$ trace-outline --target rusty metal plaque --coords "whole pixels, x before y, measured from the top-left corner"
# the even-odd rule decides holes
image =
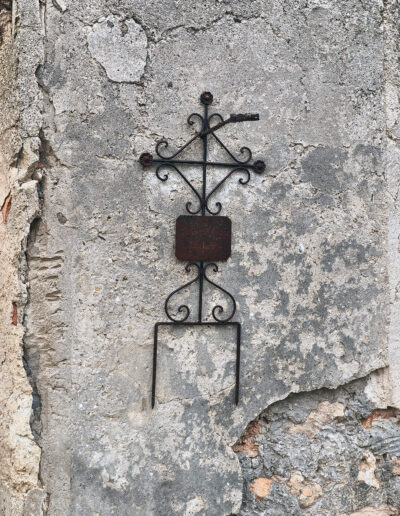
[[[219,261],[228,259],[231,254],[231,221],[228,217],[222,216],[188,216],[182,215],[177,218],[176,223],[176,245],[175,254],[178,259],[184,261]]]

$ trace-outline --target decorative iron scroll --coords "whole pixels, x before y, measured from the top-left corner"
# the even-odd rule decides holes
[[[240,152],[241,157],[236,156],[228,149],[215,132],[227,124],[259,120],[259,114],[231,114],[226,120],[218,113],[209,114],[209,106],[214,102],[211,92],[203,92],[199,98],[204,107],[203,114],[195,113],[190,114],[187,121],[190,126],[200,122],[200,129],[191,139],[175,152],[169,152],[169,143],[164,139],[156,144],[155,155],[145,152],[138,158],[143,167],[155,166],[158,179],[164,182],[168,180],[170,173],[177,174],[189,188],[194,198],[186,203],[186,210],[192,217],[179,217],[180,221],[177,225],[177,257],[188,255],[194,258],[184,267],[187,273],[195,271],[195,277],[169,294],[165,302],[164,307],[168,322],[159,322],[155,323],[154,336],[152,389],[152,409],[155,403],[158,336],[159,327],[176,325],[193,326],[231,326],[236,328],[236,369],[235,404],[239,402],[241,323],[232,320],[236,311],[236,303],[233,295],[209,278],[209,272],[219,272],[214,255],[226,257],[230,255],[230,220],[226,217],[215,217],[222,211],[222,203],[214,199],[216,194],[227,180],[236,174],[240,185],[245,185],[251,180],[251,172],[258,174],[265,172],[265,162],[260,160],[252,161],[252,151],[247,147],[241,147]],[[203,290],[206,282],[226,297],[229,303],[229,309],[225,310],[219,303],[211,309],[212,322],[203,318]],[[198,284],[198,297],[197,316],[192,320],[192,312],[186,304],[180,304],[174,313],[170,307],[172,298],[194,284]],[[232,161],[218,162],[208,160],[208,138],[213,138]],[[229,172],[211,189],[207,191],[207,171],[209,167],[227,168]],[[183,167],[202,167],[202,185],[200,193],[182,171]],[[184,160],[178,156],[195,141],[202,140],[202,159]],[[211,215],[215,222],[208,219],[206,224],[197,218]]]

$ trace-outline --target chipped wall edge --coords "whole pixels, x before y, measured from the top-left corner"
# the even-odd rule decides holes
[[[2,210],[0,225],[0,266],[2,273],[0,279],[0,332],[2,336],[2,349],[0,353],[0,387],[2,406],[2,415],[0,423],[0,440],[2,444],[0,452],[0,513],[5,516],[32,515],[38,516],[46,513],[46,494],[39,479],[40,449],[33,437],[30,424],[32,409],[32,389],[23,360],[24,319],[25,309],[29,299],[29,286],[27,279],[26,247],[33,221],[40,216],[40,185],[43,175],[39,160],[42,113],[41,93],[35,78],[35,70],[43,62],[43,32],[41,7],[38,0],[16,0],[12,2],[3,2],[0,7],[0,20],[2,31],[2,41],[0,45],[0,59],[2,67],[2,77],[0,82],[2,121],[0,128],[0,203]]]

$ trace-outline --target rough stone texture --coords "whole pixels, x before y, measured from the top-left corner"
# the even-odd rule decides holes
[[[384,420],[370,413],[400,406],[400,383],[394,371],[400,362],[398,294],[399,250],[398,185],[399,181],[397,72],[398,16],[396,2],[310,0],[172,2],[168,0],[82,1],[23,0],[14,3],[15,46],[7,68],[17,85],[18,108],[10,118],[18,143],[7,142],[0,185],[4,201],[11,191],[11,209],[1,225],[5,274],[2,278],[1,330],[8,340],[1,368],[1,391],[8,403],[1,418],[0,431],[7,444],[0,452],[4,514],[62,515],[203,514],[272,514],[273,504],[281,504],[280,514],[318,514],[318,506],[333,511],[334,490],[348,489],[349,502],[334,500],[339,511],[384,514],[400,509],[395,474],[397,446],[374,448],[373,436],[397,438],[396,414]],[[267,172],[243,187],[233,177],[215,198],[233,222],[233,254],[214,279],[234,293],[243,330],[241,403],[233,406],[234,366],[234,335],[219,328],[161,330],[156,408],[149,410],[153,323],[163,319],[163,302],[168,293],[188,280],[182,264],[174,260],[173,227],[191,193],[173,172],[164,184],[137,163],[138,156],[164,137],[174,149],[197,131],[184,123],[188,114],[200,108],[198,98],[203,89],[214,92],[214,109],[223,113],[260,111],[260,123],[229,125],[219,134],[235,153],[246,144],[267,163]],[[275,402],[267,414],[268,435],[260,422],[237,443],[247,424]],[[328,484],[331,468],[340,469],[341,478]],[[207,313],[221,300],[211,292]],[[200,156],[197,143],[185,155]],[[211,157],[225,157],[211,144]],[[209,185],[222,178],[213,170]],[[13,324],[13,302],[17,308],[17,325]],[[331,438],[326,448],[322,439],[325,431]],[[299,415],[289,405],[298,399]],[[246,485],[243,496],[240,459]],[[316,461],[319,454],[323,459],[319,473]],[[273,439],[281,454],[274,457]],[[362,447],[357,438],[371,440]],[[311,456],[307,464],[299,455]],[[186,301],[196,303],[189,292]]]
[[[0,404],[1,408],[0,427],[0,514],[5,516],[41,514],[45,496],[39,482],[39,471],[40,449],[34,441],[29,423],[32,404],[32,392],[24,365],[23,355],[24,321],[24,308],[27,301],[27,293],[25,249],[31,222],[39,212],[39,187],[41,173],[37,166],[39,158],[41,115],[39,105],[40,95],[34,73],[41,57],[42,43],[42,28],[37,4],[22,1],[14,4],[15,9],[24,9],[24,17],[12,16],[11,2],[1,2],[0,7],[0,66],[1,70],[0,89],[0,110],[2,114],[0,121],[0,205],[2,213],[0,221],[0,332],[1,338],[0,361]]]
[[[400,442],[400,411],[395,409],[376,410],[376,404],[368,398],[368,380],[362,378],[336,390],[323,390],[292,395],[283,401],[275,403],[251,425],[257,425],[258,431],[252,435],[251,440],[259,449],[257,456],[250,455],[244,450],[238,450],[244,477],[244,501],[240,514],[278,516],[307,514],[312,515],[394,515],[400,513],[400,472],[399,468]]]

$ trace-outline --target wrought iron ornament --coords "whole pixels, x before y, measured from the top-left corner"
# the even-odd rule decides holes
[[[259,114],[232,114],[225,121],[219,113],[209,114],[209,106],[214,102],[211,92],[203,92],[199,98],[204,107],[204,114],[192,113],[186,121],[192,126],[196,118],[201,124],[201,130],[178,150],[169,155],[163,154],[168,148],[168,142],[164,140],[158,142],[155,149],[156,157],[149,153],[143,153],[138,160],[145,167],[156,166],[156,176],[163,182],[167,181],[169,176],[166,170],[176,172],[190,188],[197,202],[194,207],[192,201],[186,202],[186,209],[190,216],[178,216],[176,227],[176,258],[190,262],[185,266],[186,273],[196,269],[197,274],[194,278],[172,292],[166,299],[164,306],[169,322],[156,322],[154,330],[153,369],[152,384],[152,409],[155,403],[157,362],[158,332],[160,326],[230,326],[236,328],[236,369],[235,402],[237,406],[239,399],[241,324],[232,320],[236,310],[236,303],[232,294],[211,280],[208,275],[208,271],[218,272],[218,265],[213,261],[226,260],[231,254],[231,222],[229,218],[218,216],[222,209],[222,204],[218,201],[211,207],[211,199],[229,177],[236,173],[240,173],[239,184],[246,185],[250,180],[252,171],[259,175],[265,171],[265,164],[262,160],[252,161],[252,151],[247,147],[241,147],[240,152],[244,157],[240,160],[227,148],[215,133],[219,129],[230,123],[259,120]],[[230,300],[231,309],[226,315],[221,305],[213,306],[211,313],[214,321],[203,320],[203,292],[204,282],[219,290]],[[170,300],[175,294],[198,282],[198,307],[196,320],[190,321],[191,309],[184,303],[177,308],[178,315],[174,315],[169,307]],[[208,137],[213,138],[232,160],[231,162],[220,162],[208,161]],[[207,192],[207,171],[208,167],[221,167],[230,169],[224,178],[211,190]],[[202,187],[200,193],[182,172],[180,167],[197,166],[202,167]],[[192,160],[181,160],[177,157],[197,139],[201,139],[203,147],[202,159]]]

